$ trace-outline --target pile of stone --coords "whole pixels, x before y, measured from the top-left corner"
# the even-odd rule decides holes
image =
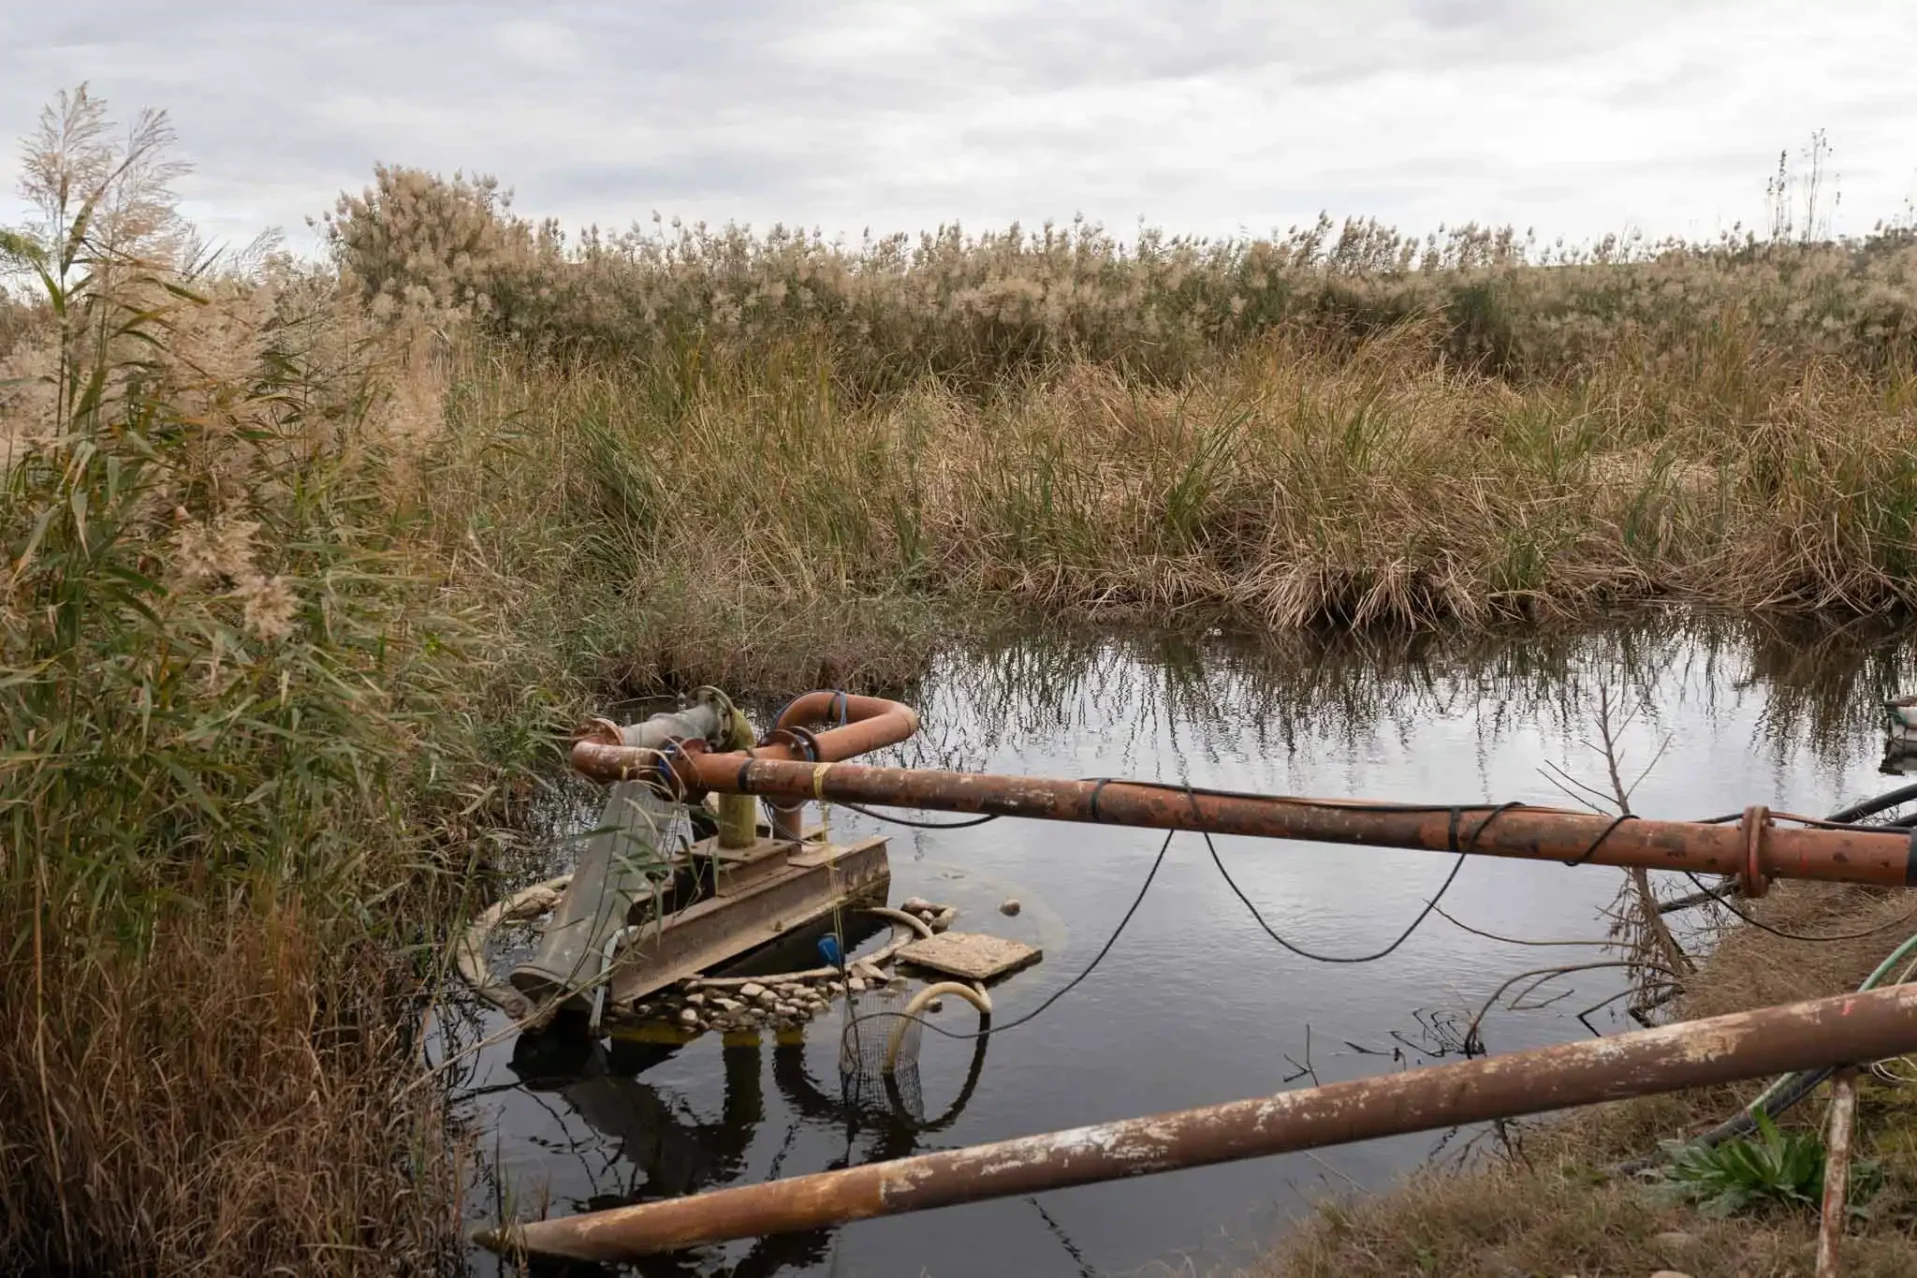
[[[775,976],[742,983],[734,980],[706,981],[694,978],[632,1006],[630,1014],[634,1019],[672,1025],[690,1033],[796,1027],[827,1011],[849,991],[854,995],[889,984],[895,978],[874,963],[854,963],[843,982],[836,976],[805,978]]]
[[[899,905],[900,910],[921,920],[935,933],[941,933],[949,929],[956,920],[958,913],[957,907],[936,904],[920,897],[914,896],[908,898]]]
[[[791,974],[750,981],[692,978],[635,1004],[625,1012],[626,1019],[671,1025],[688,1033],[796,1027],[825,1012],[849,992],[854,995],[889,984],[895,978],[873,961],[862,960],[852,963],[843,981],[835,974],[813,977]],[[935,934],[947,931],[959,915],[956,907],[934,903],[917,896],[906,899],[898,908],[925,923]]]

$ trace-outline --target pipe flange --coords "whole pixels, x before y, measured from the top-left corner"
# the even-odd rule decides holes
[[[1746,808],[1739,827],[1744,836],[1744,866],[1738,877],[1738,893],[1746,899],[1762,897],[1768,892],[1770,884],[1766,871],[1764,833],[1772,823],[1767,806],[1759,804]]]

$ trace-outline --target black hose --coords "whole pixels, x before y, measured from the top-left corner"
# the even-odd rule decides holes
[[[1835,823],[1850,823],[1917,798],[1917,783],[1913,783],[1860,802],[1830,815],[1825,820]]]

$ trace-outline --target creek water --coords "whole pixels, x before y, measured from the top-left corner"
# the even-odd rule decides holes
[[[1817,814],[1883,789],[1881,700],[1911,681],[1912,645],[1894,634],[1788,633],[1709,618],[1664,617],[1586,632],[1365,642],[1294,639],[1037,636],[943,656],[910,696],[923,712],[922,736],[876,761],[1070,777],[1131,776],[1272,792],[1440,803],[1518,800],[1567,806],[1561,784],[1611,788],[1597,740],[1606,705],[1635,811],[1669,818],[1717,815],[1756,802]],[[840,1094],[836,1012],[795,1033],[727,1044],[711,1034],[686,1043],[505,1039],[463,1058],[455,1114],[477,1138],[471,1222],[593,1209],[1408,1068],[1457,1052],[1462,1025],[1508,976],[1604,951],[1530,948],[1478,936],[1434,914],[1390,956],[1367,964],[1314,962],[1274,944],[1223,880],[1199,835],[1178,834],[1132,922],[1093,975],[1034,1021],[976,1045],[926,1033],[918,1064],[923,1124],[868,1109],[848,1116]],[[1421,1163],[1466,1157],[1488,1134],[1470,1130],[1410,1136],[714,1247],[636,1263],[640,1274],[1081,1274],[1234,1271],[1321,1196],[1384,1186]],[[837,808],[833,833],[889,832],[893,902],[914,894],[961,907],[960,926],[1039,944],[1044,961],[994,988],[1001,1024],[1036,1006],[1082,970],[1131,906],[1164,838],[1155,832],[1003,820],[968,830],[907,830]],[[1377,952],[1402,933],[1454,868],[1449,855],[1219,838],[1218,856],[1273,929],[1301,948],[1343,957]],[[1623,871],[1478,858],[1462,866],[1442,908],[1476,929],[1536,940],[1603,939]],[[1623,989],[1615,970],[1570,975],[1486,1016],[1483,1039],[1493,1053],[1631,1028],[1623,1000],[1579,1016]],[[498,1016],[474,1009],[457,1037],[470,1042],[500,1028]],[[953,999],[935,1021],[961,1033],[976,1025],[971,1009]]]

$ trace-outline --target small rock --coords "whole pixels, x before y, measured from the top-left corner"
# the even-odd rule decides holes
[[[716,996],[713,1000],[714,1005],[721,1013],[730,1014],[738,1012],[744,1005],[739,1001],[731,998]]]
[[[790,1003],[780,1002],[775,1004],[773,1010],[779,1016],[788,1017],[797,1016],[798,1008]]]
[[[689,1027],[697,1027],[700,1022],[699,1013],[694,1009],[688,1008],[679,1013],[678,1019],[680,1024]]]
[[[861,993],[865,991],[867,987],[866,982],[859,977],[851,977],[847,983],[849,990],[853,993]]]
[[[942,998],[933,998],[926,1006],[926,1011],[934,1013],[941,1012],[944,1007],[944,1002]]]
[[[948,907],[942,910],[928,921],[931,928],[935,933],[941,933],[949,929],[956,920],[958,913],[957,909],[953,907]]]
[[[704,1006],[707,1000],[705,994],[696,992],[686,995],[684,1002],[689,1007],[698,1008]]]
[[[1021,902],[1015,898],[1007,898],[999,907],[1000,913],[1008,917],[1014,917],[1020,914],[1022,907]]]
[[[755,983],[748,983],[740,988],[739,993],[742,998],[751,1001],[758,1000],[765,991],[765,987]]]
[[[914,896],[904,899],[899,908],[904,912],[916,914],[928,912],[936,912],[938,907],[921,897]]]
[[[865,978],[870,985],[877,986],[887,984],[892,979],[891,974],[880,968],[875,967],[866,971]]]
[[[803,992],[803,987],[793,983],[785,983],[774,988],[780,998],[788,1000],[801,996]]]
[[[1669,1270],[1660,1270],[1652,1273],[1651,1278],[1691,1278],[1691,1275],[1679,1271]]]
[[[763,1007],[774,1007],[782,1001],[774,991],[767,989],[761,989],[755,1000]]]

